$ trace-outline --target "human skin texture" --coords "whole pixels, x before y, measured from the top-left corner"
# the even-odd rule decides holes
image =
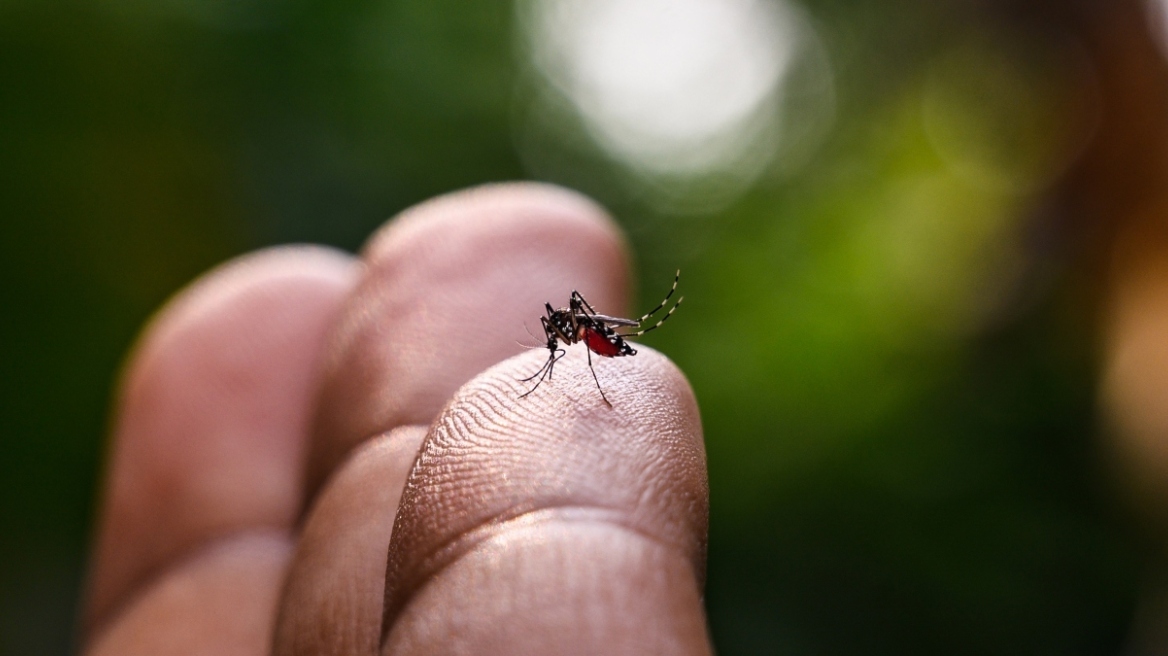
[[[89,654],[705,654],[711,652],[701,603],[709,499],[698,405],[684,376],[667,358],[643,346],[636,357],[595,363],[611,407],[601,400],[579,345],[556,367],[555,377],[525,399],[522,379],[538,369],[548,354],[528,335],[546,301],[561,305],[575,288],[609,314],[626,310],[629,273],[622,235],[599,207],[574,193],[544,185],[518,184],[477,188],[437,199],[407,211],[373,236],[359,258],[316,247],[286,247],[248,255],[212,271],[176,296],[146,328],[127,364],[119,393],[84,614],[84,640]]]

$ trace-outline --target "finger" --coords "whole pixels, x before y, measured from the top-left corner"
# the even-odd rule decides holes
[[[85,614],[89,632],[137,588],[201,544],[240,531],[259,527],[288,528],[300,504],[300,472],[320,351],[327,328],[356,280],[357,268],[352,258],[319,248],[284,248],[244,257],[204,277],[170,303],[144,333],[129,362],[121,390]]]
[[[460,390],[429,431],[403,493],[390,544],[386,584],[383,654],[463,653],[709,654],[701,603],[709,498],[698,408],[684,376],[664,356],[645,348],[636,357],[598,361],[597,373],[613,406],[602,402],[581,350],[574,348],[556,369],[556,378],[525,399],[518,379],[542,362],[542,353],[524,354],[492,368]]]
[[[1120,236],[1115,246],[1108,307],[1104,373],[1101,383],[1101,395],[1105,413],[1111,425],[1112,446],[1123,468],[1123,479],[1144,510],[1161,522],[1168,516],[1168,385],[1168,342],[1164,338],[1168,329],[1168,258],[1164,254],[1166,239],[1160,218],[1166,213],[1163,207],[1143,221],[1129,227]]]
[[[1152,205],[1121,230],[1113,246],[1104,322],[1103,365],[1099,391],[1104,423],[1107,452],[1116,471],[1115,477],[1142,520],[1148,535],[1163,541],[1168,538],[1168,340],[1168,239],[1163,218],[1168,215],[1168,207]],[[1155,653],[1164,642],[1168,613],[1168,587],[1162,577],[1151,576],[1144,580],[1128,640],[1131,653]]]
[[[283,534],[236,535],[213,546],[166,572],[131,601],[117,619],[87,650],[88,656],[159,656],[201,654],[221,656],[261,656],[268,653],[277,598],[291,549],[291,541]]]
[[[1113,301],[1113,323],[1101,393],[1113,428],[1111,432],[1117,452],[1121,455],[1125,482],[1137,492],[1146,509],[1157,515],[1165,514],[1160,507],[1168,497],[1168,367],[1168,297],[1168,266],[1160,266],[1159,270],[1149,269],[1142,280],[1132,281]]]
[[[371,655],[377,653],[384,595],[385,556],[401,491],[427,428],[418,426],[403,427],[366,443],[335,473],[314,503],[304,525],[282,597],[274,651],[275,655],[350,656]]]
[[[455,390],[481,370],[521,350],[519,343],[542,346],[543,338],[533,338],[524,326],[536,331],[544,302],[565,303],[572,288],[582,291],[597,306],[616,312],[625,308],[627,277],[625,249],[617,229],[598,206],[577,194],[546,185],[514,184],[483,187],[450,195],[408,210],[373,238],[365,251],[366,274],[331,339],[306,477],[309,496],[358,442],[401,425],[428,424]]]

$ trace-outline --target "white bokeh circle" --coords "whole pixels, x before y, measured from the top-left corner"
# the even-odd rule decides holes
[[[529,5],[528,35],[536,68],[574,105],[594,139],[612,155],[637,169],[668,175],[699,174],[732,166],[750,146],[760,113],[772,112],[784,77],[798,45],[800,25],[789,8],[776,0],[535,0]]]

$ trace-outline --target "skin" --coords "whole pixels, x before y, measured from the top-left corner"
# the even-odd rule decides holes
[[[562,189],[526,184],[485,187],[443,197],[409,210],[373,236],[359,259],[314,247],[281,248],[248,255],[211,272],[179,294],[146,328],[126,367],[120,391],[84,615],[84,640],[89,654],[523,654],[527,653],[708,654],[710,649],[701,602],[708,512],[705,460],[697,405],[685,377],[664,356],[644,347],[634,358],[601,359],[596,368],[613,407],[603,404],[578,346],[556,367],[555,378],[521,401],[522,379],[542,365],[546,350],[521,351],[545,301],[564,300],[575,287],[596,306],[617,314],[627,309],[628,263],[621,235],[597,205]]]

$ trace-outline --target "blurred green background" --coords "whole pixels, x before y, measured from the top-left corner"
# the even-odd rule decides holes
[[[283,242],[321,242],[352,250],[387,217],[430,196],[489,181],[537,178],[581,189],[606,205],[629,233],[640,273],[641,305],[653,304],[680,265],[686,308],[647,342],[671,355],[690,376],[702,407],[710,462],[712,515],[707,601],[713,637],[720,654],[1105,654],[1128,646],[1149,551],[1101,461],[1095,406],[1096,344],[1089,224],[1065,199],[1067,178],[1099,137],[1109,104],[1090,26],[1108,11],[1138,11],[1132,3],[897,0],[884,3],[603,0],[0,0],[0,527],[0,653],[55,654],[70,652],[114,380],[137,329],[167,297],[207,268],[250,249]]]

